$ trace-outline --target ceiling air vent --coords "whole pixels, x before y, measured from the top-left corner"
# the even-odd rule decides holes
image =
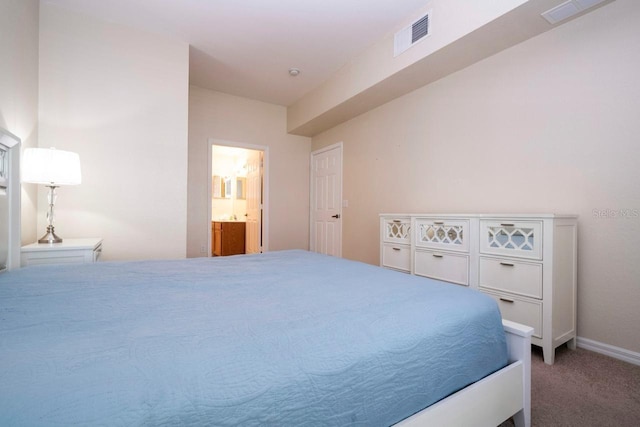
[[[568,0],[541,14],[550,24],[555,24],[592,7],[606,0]]]
[[[408,26],[397,32],[394,39],[394,57],[405,51],[416,43],[430,34],[431,12],[428,12],[426,15],[420,18]]]

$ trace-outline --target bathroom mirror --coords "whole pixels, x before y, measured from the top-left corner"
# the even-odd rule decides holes
[[[246,199],[246,177],[237,177],[236,182],[236,199],[238,199],[242,200]]]
[[[223,197],[226,198],[231,198],[232,196],[232,181],[230,177],[228,177],[224,179],[223,184]]]
[[[241,200],[246,200],[246,177],[235,177],[235,189],[233,186],[233,177],[222,177],[215,174],[212,179],[212,197],[218,199],[231,199],[233,198]]]
[[[212,178],[212,197],[215,198],[224,198],[224,179],[218,175],[214,175]]]

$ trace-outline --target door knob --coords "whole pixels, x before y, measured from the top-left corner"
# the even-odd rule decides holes
[[[331,217],[334,218],[339,219],[340,217],[340,215],[338,214],[334,215]]]

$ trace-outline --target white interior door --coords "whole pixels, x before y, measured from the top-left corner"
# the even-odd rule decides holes
[[[341,143],[313,152],[311,156],[311,211],[310,250],[333,256],[341,257],[342,239],[342,143]]]
[[[246,237],[245,252],[248,254],[262,252],[261,234],[262,226],[262,220],[263,160],[262,151],[250,150],[247,160],[247,178],[246,183],[247,187],[246,198]]]

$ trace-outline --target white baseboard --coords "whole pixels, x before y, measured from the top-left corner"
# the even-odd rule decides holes
[[[640,365],[640,353],[635,352],[625,349],[581,337],[577,337],[577,346],[584,349],[592,351],[636,365]]]

